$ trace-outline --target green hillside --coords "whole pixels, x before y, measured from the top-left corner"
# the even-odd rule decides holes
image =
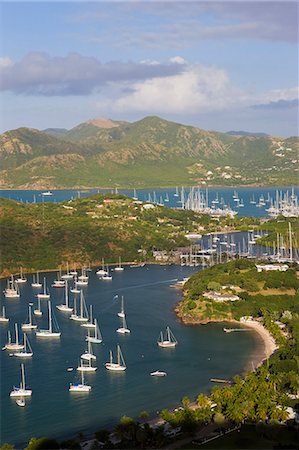
[[[299,142],[298,138],[281,139],[276,137],[232,136],[223,133],[206,131],[201,129],[164,120],[153,116],[132,123],[118,122],[107,119],[96,119],[80,124],[72,129],[59,134],[42,132],[32,129],[22,128],[4,133],[0,137],[0,159],[1,163],[0,184],[1,188],[41,188],[104,187],[149,187],[183,185],[241,185],[264,184],[270,185],[297,184],[297,174]]]

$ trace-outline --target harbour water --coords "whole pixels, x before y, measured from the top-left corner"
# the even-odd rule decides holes
[[[99,280],[94,271],[89,273],[90,279],[88,287],[84,289],[87,306],[93,303],[94,315],[98,320],[103,337],[103,343],[92,346],[96,357],[97,372],[86,375],[86,382],[92,386],[90,394],[71,394],[68,390],[69,383],[79,381],[77,367],[80,355],[86,348],[86,330],[56,309],[55,305],[63,303],[63,289],[50,288],[51,300],[62,334],[60,339],[45,339],[36,337],[34,331],[28,332],[34,355],[25,361],[26,383],[33,391],[32,397],[28,400],[25,408],[20,408],[9,396],[12,387],[20,383],[20,360],[5,350],[1,350],[1,443],[8,442],[23,445],[31,436],[50,436],[60,438],[75,436],[80,432],[87,434],[116,423],[123,414],[136,417],[144,410],[155,416],[159,410],[176,406],[186,394],[193,400],[199,392],[208,392],[213,386],[209,378],[227,379],[244,370],[257,348],[256,337],[253,332],[243,333],[223,333],[223,324],[213,324],[202,326],[184,326],[178,321],[173,306],[180,300],[181,292],[170,286],[177,279],[181,280],[200,269],[191,267],[153,265],[135,268],[126,267],[124,272],[112,272],[112,281]],[[29,275],[26,283],[20,285],[21,299],[5,299],[2,293],[1,307],[5,303],[6,313],[10,320],[8,325],[0,324],[1,348],[7,341],[7,329],[13,333],[14,323],[20,324],[26,322],[29,301],[37,304],[36,289],[31,288],[32,276]],[[128,369],[121,373],[112,373],[106,370],[104,365],[108,360],[110,348],[114,351],[119,342]],[[157,344],[159,333],[169,325],[179,343],[175,349],[160,349]],[[120,322],[118,315],[121,295],[124,296],[126,316],[131,335],[119,335],[116,331]],[[47,327],[46,301],[42,300],[43,317],[36,320],[42,328]],[[160,378],[150,377],[149,373],[156,370],[166,371],[168,376]],[[56,274],[46,273],[47,286],[51,286]],[[1,293],[7,284],[1,280]],[[74,370],[68,371],[71,366]]]
[[[267,200],[264,206],[256,207],[261,196],[266,200],[271,198],[275,200],[276,194],[276,190],[285,194],[288,190],[291,194],[292,187],[260,187],[238,188],[232,188],[217,187],[208,189],[208,202],[210,207],[217,198],[220,202],[222,197],[225,204],[229,206],[238,213],[239,217],[249,216],[258,217],[268,217],[267,210],[271,203]],[[25,202],[57,202],[80,197],[85,197],[100,192],[115,192],[115,190],[107,189],[96,189],[84,190],[69,189],[63,190],[51,190],[52,195],[41,195],[45,191],[37,190],[0,190],[0,196],[3,197]],[[136,197],[142,201],[155,201],[170,207],[181,207],[181,188],[178,189],[178,196],[176,196],[176,188],[166,188],[164,189],[141,189],[136,191]],[[132,189],[117,189],[118,193],[133,197],[135,194]],[[245,206],[238,208],[233,197],[236,192],[239,198]],[[299,187],[294,187],[294,195],[299,196]],[[190,188],[184,188],[185,197],[188,193]],[[254,199],[255,203],[250,203]]]

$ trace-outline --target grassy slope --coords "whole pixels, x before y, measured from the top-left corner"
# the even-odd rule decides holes
[[[296,154],[298,139],[291,138],[285,141],[285,147],[291,146],[282,159],[275,155],[278,139],[230,136],[225,134],[204,131],[200,129],[163,120],[157,117],[148,117],[132,124],[121,123],[119,127],[108,129],[100,128],[90,123],[81,124],[59,138],[35,130],[22,128],[3,134],[0,138],[2,169],[2,185],[8,187],[83,187],[102,186],[143,187],[166,186],[182,184],[189,185],[199,184],[204,181],[211,185],[215,184],[230,185],[262,183],[269,184],[283,184],[296,183],[297,176],[292,161]],[[222,175],[227,165],[232,167],[228,171],[233,177],[226,179]],[[214,172],[210,180],[206,180],[208,169]]]

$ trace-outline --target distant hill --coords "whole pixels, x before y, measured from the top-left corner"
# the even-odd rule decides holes
[[[60,136],[65,134],[69,131],[67,129],[63,128],[48,128],[41,131],[47,134],[53,135],[56,136]]]
[[[23,128],[12,130],[0,135],[0,186],[10,188],[112,187],[148,187],[184,185],[239,185],[266,184],[270,185],[297,184],[298,138],[285,139],[268,136],[243,136],[209,131],[165,120],[154,115],[132,123],[116,121],[109,119],[93,119],[78,125],[70,130],[52,129],[43,132],[35,129]]]
[[[234,136],[252,136],[261,137],[265,137],[269,136],[268,134],[260,132],[256,132],[240,131],[229,131],[225,134],[228,134]]]

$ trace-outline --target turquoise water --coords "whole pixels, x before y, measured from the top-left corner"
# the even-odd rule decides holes
[[[225,203],[238,212],[238,216],[242,217],[246,216],[261,217],[266,217],[268,214],[266,210],[269,206],[269,202],[263,207],[257,207],[249,202],[253,196],[257,203],[262,194],[266,200],[269,197],[275,199],[276,189],[284,193],[287,191],[291,192],[292,187],[282,187],[238,188],[224,188],[218,187],[208,189],[209,195],[209,207],[218,196],[219,202],[223,198]],[[100,192],[111,192],[111,189],[95,189],[97,188],[84,191],[79,191],[74,189],[64,190],[52,190],[53,196],[42,196],[42,190],[0,190],[0,196],[24,202],[57,202],[79,197],[83,197]],[[175,197],[175,188],[167,188],[163,189],[141,189],[136,192],[139,200],[144,201],[156,199],[158,202],[162,202],[165,206],[172,207],[181,207],[180,197]],[[244,201],[244,207],[237,208],[233,198],[234,191],[238,192],[238,197]],[[132,197],[134,193],[132,189],[118,189],[119,193]],[[297,196],[299,195],[299,188],[295,186],[294,191]],[[185,188],[185,197],[188,193],[190,188]],[[165,201],[168,194],[169,202]]]
[[[184,326],[177,319],[173,309],[181,294],[179,290],[170,287],[174,279],[182,279],[198,269],[188,267],[152,265],[141,268],[127,268],[121,273],[113,273],[113,280],[109,282],[99,280],[94,272],[89,272],[90,278],[89,286],[84,290],[87,304],[94,304],[94,315],[98,320],[103,336],[103,344],[92,345],[97,358],[96,364],[98,368],[95,374],[86,374],[86,381],[93,387],[89,394],[69,394],[68,383],[76,381],[77,373],[76,369],[79,357],[86,348],[84,329],[55,308],[55,312],[62,334],[60,339],[47,340],[37,339],[33,331],[28,333],[34,353],[33,358],[25,360],[26,384],[34,391],[25,408],[20,408],[9,396],[13,384],[18,385],[20,378],[20,361],[15,357],[10,357],[8,351],[1,351],[1,442],[23,443],[33,436],[51,436],[61,438],[75,435],[79,432],[88,433],[116,423],[123,414],[136,417],[144,410],[154,415],[163,408],[176,406],[185,394],[193,398],[199,393],[213,388],[209,378],[231,378],[234,374],[242,372],[256,349],[256,338],[251,332],[224,334],[220,323],[203,326]],[[6,342],[8,329],[13,330],[15,320],[20,324],[26,321],[28,302],[36,302],[36,291],[31,288],[32,277],[28,276],[28,282],[21,287],[21,298],[17,300],[2,298],[1,305],[6,304],[6,313],[10,319],[9,326],[0,324],[1,348]],[[121,346],[127,367],[125,373],[110,373],[104,367],[110,349],[115,350],[117,343]],[[175,349],[160,349],[156,343],[159,334],[168,324],[179,342]],[[118,313],[121,301],[114,299],[115,295],[124,295],[127,322],[132,334],[123,336],[116,333],[119,323]],[[53,307],[63,301],[63,289],[50,288]],[[169,376],[162,378],[151,377],[149,373],[155,370],[165,370]],[[42,302],[44,317],[36,320],[39,325],[46,326],[46,301]],[[48,273],[47,282],[49,287],[57,274]],[[1,281],[1,293],[5,286],[5,280]],[[67,367],[74,367],[74,371],[68,372]]]

